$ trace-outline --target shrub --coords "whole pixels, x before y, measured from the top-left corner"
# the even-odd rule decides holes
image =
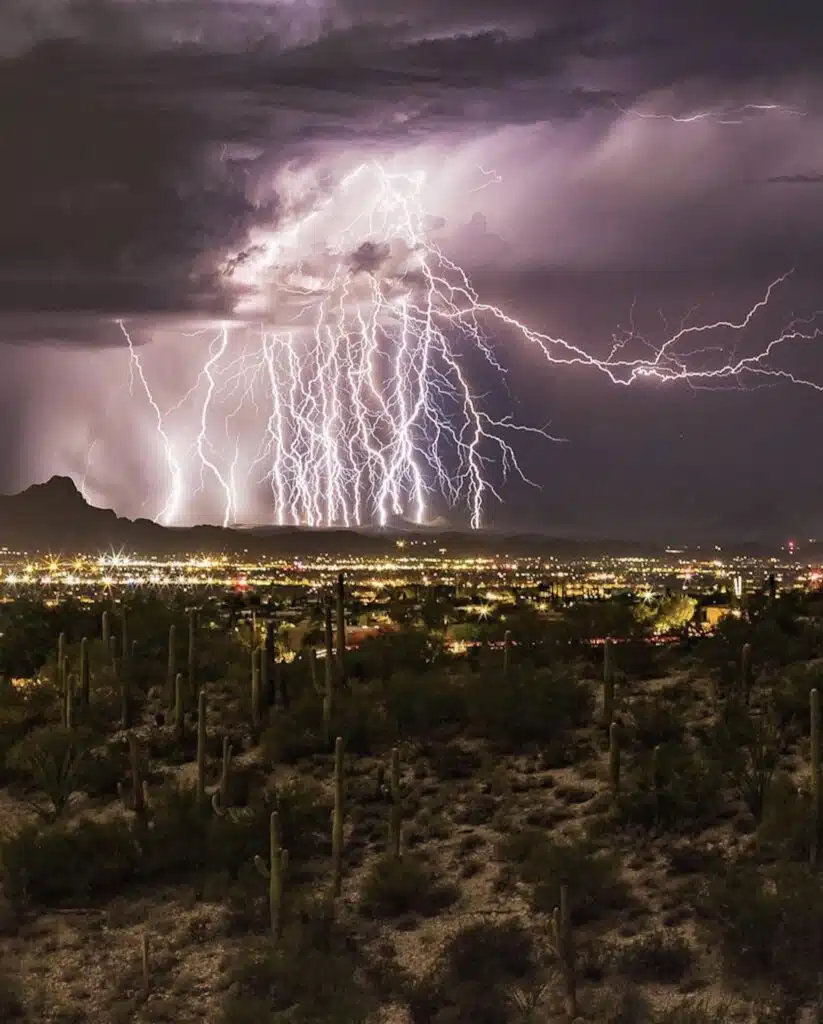
[[[739,1019],[739,1015],[735,1012],[729,1000],[719,1001],[693,996],[689,996],[680,1000],[675,1004],[661,1010],[655,1019],[655,1024],[731,1024]]]
[[[643,935],[618,951],[616,958],[616,967],[619,972],[639,983],[674,984],[679,982],[693,965],[695,958],[692,948],[682,936],[659,930]]]
[[[272,723],[261,735],[261,744],[264,762],[271,766],[279,764],[293,764],[302,759],[321,752],[326,748],[321,734],[322,718],[322,707],[319,697],[313,691],[305,690],[291,705],[288,712],[280,712],[274,716]]]
[[[511,1018],[512,986],[528,978],[535,966],[534,942],[530,932],[516,921],[497,923],[486,921],[466,926],[453,936],[433,970],[411,991],[409,1003],[412,1020],[417,1024],[427,1024],[432,1021],[477,1021],[483,1024],[508,1024]]]
[[[535,952],[533,934],[517,921],[496,922],[492,921],[481,921],[464,927],[453,936],[443,955],[446,971],[452,979],[494,983],[498,981],[512,982],[527,977],[535,967]]]
[[[617,798],[616,810],[619,821],[644,828],[670,832],[684,832],[705,824],[713,819],[718,810],[723,780],[718,768],[699,752],[695,753],[683,746],[661,746],[658,750],[639,758]]]
[[[409,856],[398,859],[391,856],[383,856],[376,861],[364,879],[360,900],[361,914],[377,918],[390,918],[416,913],[426,916],[434,916],[455,902],[459,894],[455,885],[436,880],[431,872],[419,859]]]
[[[763,818],[757,833],[758,845],[761,853],[780,857],[795,862],[808,863],[814,835],[813,799],[809,790],[797,787],[789,776],[777,775],[765,802]]]
[[[0,1020],[6,1022],[26,1020],[27,1015],[25,1005],[23,1001],[22,989],[18,979],[4,970],[0,974]]]
[[[68,904],[81,905],[117,892],[138,876],[139,853],[131,827],[125,820],[117,819],[105,823],[87,819],[70,826],[62,822],[42,828],[28,826],[0,844],[0,865],[5,893],[16,909],[21,910],[27,902],[44,908]]]
[[[93,736],[86,730],[69,729],[56,725],[49,725],[33,730],[8,752],[7,765],[20,774],[46,797],[47,803],[28,801],[29,805],[48,820],[54,820],[62,814],[72,795],[81,785],[83,762],[87,759],[93,743]]]
[[[707,913],[706,927],[711,940],[718,943],[725,968],[728,973],[746,981],[760,980],[794,995],[809,999],[818,989],[818,966],[823,956],[823,880],[803,866],[782,863],[769,873],[761,873],[751,866],[743,865],[729,870],[725,876],[714,879],[707,885],[703,903]]]
[[[614,853],[599,850],[591,840],[567,841],[553,840],[544,832],[534,829],[526,829],[508,836],[500,845],[499,855],[514,866],[521,880],[532,886],[532,905],[537,912],[550,914],[559,903],[561,885],[568,886],[573,923],[580,924],[599,919],[611,910],[626,907],[629,896],[628,888],[620,875],[619,860]]]
[[[593,694],[590,685],[579,681],[570,669],[556,670],[544,669],[533,671],[521,667],[504,681],[496,674],[484,674],[477,677],[468,685],[468,697],[471,720],[474,731],[506,751],[519,752],[529,745],[558,743],[563,741],[569,730],[590,720],[593,704]]]
[[[358,959],[348,938],[333,921],[323,914],[322,908],[310,906],[292,920],[278,945],[273,947],[270,938],[248,942],[233,961],[230,991],[224,1002],[220,1019],[223,1024],[275,1024],[287,1019],[295,1024],[364,1024],[375,1009],[375,998],[362,982]],[[318,927],[322,932],[322,941],[318,941]]]
[[[646,699],[634,699],[631,703],[631,710],[633,721],[631,735],[634,741],[645,749],[652,749],[657,745],[674,743],[682,740],[685,730],[683,710],[683,702],[674,703],[661,697]]]
[[[429,672],[419,677],[406,670],[391,677],[386,685],[384,696],[387,719],[398,738],[428,737],[439,728],[464,722],[468,715],[464,688],[460,682],[441,673]]]

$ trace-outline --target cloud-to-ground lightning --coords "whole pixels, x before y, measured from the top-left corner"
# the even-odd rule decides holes
[[[496,375],[505,374],[503,352],[516,341],[529,345],[543,363],[589,368],[621,386],[647,379],[705,387],[772,377],[823,388],[771,363],[778,348],[792,341],[810,341],[823,333],[823,313],[790,323],[754,355],[730,358],[706,339],[726,331],[742,337],[789,275],[773,280],[750,309],[737,318],[695,325],[685,320],[656,346],[631,329],[617,337],[607,357],[600,358],[566,340],[535,330],[497,306],[482,301],[467,275],[432,237],[421,197],[424,175],[394,173],[377,164],[367,164],[343,179],[339,195],[358,185],[356,210],[342,231],[326,241],[322,259],[288,259],[286,253],[317,213],[300,214],[282,231],[261,237],[242,259],[233,260],[232,275],[249,297],[238,311],[244,321],[217,325],[208,338],[194,384],[166,411],[161,410],[125,324],[121,323],[131,362],[131,384],[138,377],[153,413],[169,480],[160,520],[178,522],[190,498],[186,481],[194,478],[199,489],[216,483],[225,525],[238,520],[251,494],[265,484],[273,523],[317,526],[387,524],[396,516],[426,522],[435,495],[467,507],[472,527],[480,527],[487,498],[499,496],[493,481],[512,472],[524,478],[513,444],[518,430],[550,436],[544,427],[519,424],[509,416],[494,416],[472,379],[480,358]],[[267,289],[269,305],[287,299],[288,324],[257,309],[255,297]],[[183,410],[188,416],[188,440],[172,422]]]

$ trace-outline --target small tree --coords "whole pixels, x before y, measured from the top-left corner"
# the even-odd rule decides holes
[[[7,756],[7,764],[9,768],[22,774],[30,783],[44,794],[48,802],[45,806],[39,801],[28,801],[29,805],[45,818],[52,821],[58,818],[66,807],[73,793],[78,789],[84,764],[92,745],[92,739],[88,731],[72,729],[61,726],[45,726],[32,731],[10,750]]]

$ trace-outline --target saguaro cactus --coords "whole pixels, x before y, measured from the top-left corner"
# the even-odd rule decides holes
[[[266,679],[267,685],[264,692],[266,702],[270,707],[277,703],[278,679],[275,637],[275,624],[271,621],[267,621],[265,629],[265,649]]]
[[[510,665],[511,639],[511,632],[507,629],[504,634],[503,659],[503,674],[504,678],[508,677]]]
[[[167,688],[166,697],[170,708],[174,706],[175,698],[175,681],[177,674],[176,645],[176,626],[172,623],[169,627],[168,640],[167,667]]]
[[[271,929],[272,935],[275,940],[279,939],[282,933],[284,884],[288,863],[288,852],[282,848],[280,834],[278,814],[275,810],[270,816],[269,839],[269,860],[267,865],[260,856],[255,856],[254,863],[259,873],[269,881],[269,902]]]
[[[336,602],[337,632],[337,641],[336,648],[338,677],[341,684],[345,683],[346,676],[345,667],[346,633],[345,610],[345,578],[344,573],[340,572],[337,579]]]
[[[121,612],[121,648],[122,670],[125,673],[131,649],[129,635],[128,612],[124,603]]]
[[[331,723],[333,712],[334,666],[332,653],[333,641],[331,598],[327,595],[324,603],[325,623],[325,644],[326,652],[324,664],[325,674],[325,687],[323,703],[323,724],[326,743],[330,742]]]
[[[619,731],[617,723],[611,722],[609,729],[609,773],[611,789],[614,795],[619,794],[620,784],[620,750]]]
[[[342,884],[343,836],[344,806],[344,740],[338,736],[335,743],[334,794],[334,807],[333,812],[332,835],[333,885],[332,890],[335,897],[340,895]]]
[[[196,759],[197,774],[196,787],[196,797],[198,805],[202,806],[205,801],[206,773],[206,731],[207,707],[205,690],[201,690],[198,696],[198,713]]]
[[[197,671],[197,651],[196,642],[197,620],[197,613],[195,609],[189,610],[188,631],[188,687],[192,698],[198,693]]]
[[[390,849],[392,856],[396,859],[400,858],[401,844],[402,816],[402,797],[400,783],[400,764],[398,748],[394,747],[391,753],[391,767],[390,790],[391,800],[390,823]]]
[[[230,780],[232,749],[228,737],[224,735],[222,743],[221,771],[218,789],[212,796],[212,804],[214,811],[222,816],[229,810],[231,797]]]
[[[577,1017],[575,954],[567,885],[561,885],[559,906],[554,909],[552,919],[552,929],[555,949],[560,965],[563,982],[566,1013],[571,1022]]]
[[[103,645],[106,650],[108,650],[110,646],[111,631],[110,626],[110,616],[108,610],[103,610],[101,617],[101,636]]]
[[[261,705],[261,665],[262,659],[260,647],[255,647],[252,653],[251,686],[252,721],[255,728],[259,727],[261,723],[262,710]]]
[[[821,750],[820,727],[820,702],[819,691],[815,688],[810,691],[810,721],[811,743],[810,753],[813,825],[812,840],[810,852],[810,862],[813,867],[817,867],[819,863],[821,839],[821,812],[823,808],[821,788]]]
[[[175,697],[174,704],[174,731],[178,742],[182,742],[185,727],[184,708],[183,678],[181,673],[177,673],[175,677],[174,690]]]
[[[88,639],[84,636],[81,640],[80,651],[80,664],[79,668],[80,680],[80,691],[82,703],[85,710],[90,706],[90,671],[88,647]]]
[[[63,695],[62,723],[66,729],[72,729],[74,725],[74,716],[75,694],[76,681],[74,674],[64,671],[64,677],[65,681]]]
[[[611,640],[607,638],[604,644],[603,679],[603,727],[608,731],[612,722],[614,711],[614,661],[613,646]]]
[[[741,680],[742,694],[747,704],[749,702],[753,684],[752,647],[751,643],[745,643],[742,648],[741,655]]]

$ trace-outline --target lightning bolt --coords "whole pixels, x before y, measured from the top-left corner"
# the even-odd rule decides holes
[[[623,107],[615,101],[614,106],[623,114],[632,117],[653,120],[666,120],[681,124],[690,124],[707,121],[723,125],[741,125],[758,117],[774,114],[796,117],[806,116],[803,110],[776,103],[748,103],[737,106],[722,107],[698,111],[683,115],[676,115],[664,112],[643,112]]]
[[[822,390],[823,386],[794,375],[770,361],[782,345],[816,339],[823,330],[823,313],[792,321],[758,353],[729,359],[710,337],[727,331],[742,337],[790,274],[772,280],[759,299],[741,317],[695,325],[686,317],[663,341],[655,346],[631,325],[615,335],[609,356],[601,359],[566,340],[536,330],[495,305],[483,302],[464,271],[428,236],[422,199],[423,175],[394,173],[370,162],[343,179],[341,192],[366,184],[370,200],[328,247],[333,270],[328,273],[286,260],[285,250],[317,215],[317,209],[255,246],[252,257],[235,263],[235,278],[247,288],[265,281],[297,307],[292,330],[276,330],[249,322],[221,325],[210,338],[194,385],[164,414],[153,395],[136,348],[121,321],[130,361],[130,390],[138,379],[154,415],[169,478],[169,490],[159,516],[162,522],[176,522],[195,492],[186,489],[192,477],[201,491],[211,479],[222,503],[224,525],[236,522],[248,496],[265,486],[271,494],[271,520],[280,525],[386,525],[394,515],[425,522],[434,494],[467,507],[472,527],[480,528],[487,499],[500,498],[491,469],[527,480],[512,445],[516,436],[526,431],[556,441],[547,428],[516,423],[511,416],[494,417],[472,383],[472,368],[478,358],[499,376],[507,374],[498,350],[517,339],[531,347],[546,364],[584,367],[623,387],[646,380],[704,388],[766,380],[784,380]],[[185,448],[171,440],[168,423],[182,412],[195,424],[193,440]]]

